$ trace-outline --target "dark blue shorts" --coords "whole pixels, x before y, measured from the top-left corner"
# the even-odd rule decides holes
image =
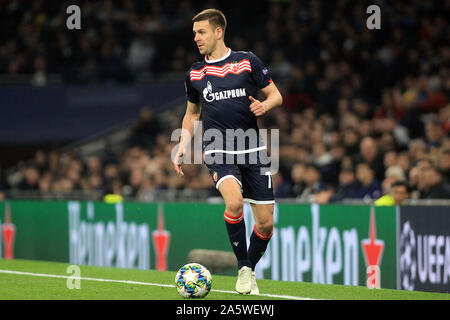
[[[245,161],[243,156],[222,154],[221,161],[209,161],[208,155],[204,156],[205,163],[216,187],[218,189],[221,182],[228,178],[234,178],[240,184],[244,202],[259,204],[271,204],[275,203],[272,179],[270,172],[270,161],[267,157],[266,150],[255,152],[252,159],[249,154],[245,154]],[[232,157],[235,161],[229,161]],[[258,153],[257,157],[254,155]],[[217,153],[215,157],[217,160]]]

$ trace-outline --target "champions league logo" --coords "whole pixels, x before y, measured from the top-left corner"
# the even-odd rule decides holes
[[[415,234],[413,229],[412,229],[409,220],[403,224],[403,228],[400,237],[400,264],[399,262],[400,274],[401,288],[405,290],[414,290],[414,282],[416,278],[417,270],[417,248]]]
[[[401,232],[399,236],[399,284],[401,289],[410,290],[448,292],[450,276],[450,237],[448,234],[448,229],[443,221],[437,222],[445,226],[433,224],[429,227],[423,223],[422,218],[417,219],[412,214],[407,221],[403,221]]]

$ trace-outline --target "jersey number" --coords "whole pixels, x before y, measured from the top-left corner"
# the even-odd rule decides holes
[[[269,171],[264,173],[266,174],[264,175],[268,176],[268,187],[270,190],[271,186],[271,172]]]

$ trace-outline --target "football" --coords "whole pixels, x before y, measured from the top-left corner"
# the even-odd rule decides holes
[[[176,288],[179,294],[184,298],[203,298],[207,296],[211,289],[212,285],[212,277],[208,269],[202,265],[197,263],[189,263],[180,268],[176,275],[175,280]]]

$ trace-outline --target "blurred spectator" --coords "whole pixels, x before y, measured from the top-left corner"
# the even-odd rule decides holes
[[[425,130],[428,147],[440,147],[441,141],[443,138],[445,134],[442,124],[438,121],[427,121],[425,124]]]
[[[80,171],[75,168],[70,168],[72,169],[68,169],[66,174],[67,178],[71,181],[73,188],[77,190],[81,189],[81,179]]]
[[[155,142],[157,135],[162,129],[160,122],[154,115],[152,111],[149,107],[143,107],[140,112],[139,117],[135,124],[130,128],[130,138],[129,142],[130,146],[138,146],[142,148],[149,148],[153,146]]]
[[[73,185],[70,179],[64,178],[60,178],[60,179],[53,181],[51,188],[53,193],[58,194],[62,194],[67,193],[67,194],[73,191]]]
[[[382,182],[382,193],[385,194],[389,194],[392,184],[399,181],[405,181],[406,179],[403,169],[399,166],[394,165],[387,168],[385,174],[385,178]]]
[[[443,128],[447,135],[447,137],[450,132],[450,104],[446,104],[448,105],[444,108],[440,109],[438,116],[438,120],[443,124]],[[446,81],[450,82],[449,80]]]
[[[118,167],[116,164],[110,164],[112,163],[108,164],[104,167],[103,175],[105,180],[105,184],[107,185],[111,185],[113,181],[115,181],[118,179],[120,179],[120,175]]]
[[[328,152],[326,147],[324,143],[318,143],[313,145],[312,150],[312,157],[311,162],[317,166],[319,167],[323,167],[331,163],[333,159],[332,155]]]
[[[101,159],[97,156],[91,156],[87,161],[87,175],[91,176],[92,175],[98,175],[102,173],[102,163]]]
[[[35,166],[38,170],[40,174],[42,174],[46,171],[48,170],[47,156],[45,152],[43,150],[39,150],[35,153],[34,160],[34,164]]]
[[[408,151],[410,159],[415,163],[417,161],[424,158],[425,152],[426,154],[426,149],[427,147],[425,143],[422,139],[417,139],[412,141],[409,145],[409,149]]]
[[[352,156],[356,155],[359,152],[358,147],[359,149],[358,143],[360,139],[359,136],[358,132],[354,129],[350,128],[344,130],[343,135],[343,139],[342,137],[343,142],[346,152],[347,155]]]
[[[439,170],[432,166],[423,168],[419,176],[419,180],[417,185],[420,193],[419,197],[422,199],[450,199],[450,186],[443,179],[442,174]]]
[[[339,177],[339,184],[335,192],[330,199],[330,202],[336,202],[352,198],[357,197],[357,193],[359,192],[359,185],[356,179],[354,171],[351,167],[343,167],[340,172]]]
[[[383,155],[379,152],[377,147],[376,142],[372,137],[365,137],[361,140],[360,147],[360,152],[355,158],[355,163],[359,163],[364,162],[370,166],[374,172],[376,180],[380,181],[384,178]]]
[[[285,57],[284,53],[280,50],[276,50],[273,55],[273,58],[270,65],[270,68],[274,78],[277,79],[278,82],[282,83],[286,81],[291,72],[291,67],[292,69],[291,63]]]
[[[39,181],[39,191],[40,197],[44,198],[45,199],[51,196],[52,188],[53,180],[52,182],[52,177],[50,173],[44,173],[41,177]]]
[[[391,191],[392,196],[394,200],[395,205],[401,205],[409,196],[409,189],[408,184],[404,181],[398,181],[394,183],[393,183]]]
[[[6,178],[3,173],[2,167],[0,165],[0,192],[4,192],[5,190],[9,189],[9,186],[6,180]]]
[[[385,168],[387,168],[391,166],[393,166],[397,164],[397,153],[394,151],[389,151],[384,154],[384,159],[383,163]]]
[[[435,75],[428,78],[426,83],[425,88],[426,99],[425,99],[419,103],[419,107],[422,111],[427,112],[435,112],[446,106],[448,99],[444,92],[441,89],[441,79]]]
[[[121,194],[121,190],[122,186],[121,181],[118,179],[113,179],[107,186],[105,190],[104,201],[107,203],[118,203],[123,202],[123,198]]]
[[[35,71],[32,77],[32,85],[42,87],[47,85],[47,84],[46,63],[45,58],[41,56],[37,56],[35,60],[34,65]]]
[[[56,175],[59,173],[60,167],[60,155],[58,151],[56,150],[51,150],[48,157],[49,158],[48,162],[49,164],[48,168],[51,173],[55,175]]]
[[[131,197],[135,197],[137,194],[144,179],[144,176],[142,171],[137,168],[131,170],[129,177],[127,186],[127,190],[128,190],[126,195]]]
[[[90,191],[97,191],[101,193],[103,193],[104,189],[103,182],[103,177],[99,174],[97,172],[86,177],[81,180],[81,183],[83,190]]]
[[[332,186],[323,184],[317,184],[315,188],[313,188],[312,193],[312,202],[320,204],[325,204],[329,202],[334,193],[334,189]]]
[[[324,184],[321,180],[321,173],[318,167],[314,165],[308,164],[305,169],[303,181],[305,186],[301,194],[296,198],[300,201],[305,202],[312,202],[313,200],[312,194],[316,190],[322,190]]]
[[[298,197],[302,194],[304,189],[305,189],[305,183],[304,178],[306,169],[306,165],[302,163],[297,163],[293,165],[291,172],[291,178],[292,182],[289,194],[288,196],[291,197]]]
[[[408,184],[404,181],[397,181],[392,184],[389,194],[387,194],[378,199],[374,202],[375,206],[386,206],[401,205],[409,196],[409,191]]]
[[[439,168],[444,178],[445,183],[450,184],[450,149],[447,149],[442,152],[442,153],[439,165]]]
[[[275,198],[288,198],[291,196],[290,193],[290,188],[291,186],[288,181],[284,178],[282,173],[279,170],[276,174],[272,175],[273,184],[274,188],[274,192]]]
[[[405,152],[403,152],[397,155],[396,164],[397,165],[402,168],[403,172],[406,174],[410,169],[410,164],[411,160],[409,158],[407,153]]]
[[[391,91],[387,89],[384,89],[381,96],[382,102],[380,106],[376,110],[374,114],[374,119],[380,118],[384,118],[388,117],[396,119],[397,121],[401,121],[404,115],[404,111],[401,104],[397,101],[394,98]]]
[[[25,169],[24,174],[24,178],[18,187],[22,190],[38,190],[39,186],[39,172],[36,168],[32,167],[29,167]]]
[[[152,64],[155,54],[155,47],[151,38],[148,34],[142,34],[135,37],[132,41],[130,46],[128,50],[127,59],[127,66],[132,74],[139,74],[145,71],[148,71]]]
[[[367,198],[372,199],[378,199],[381,195],[381,185],[379,181],[375,177],[374,171],[368,163],[361,162],[357,165],[356,172],[356,176],[359,183],[358,189],[354,197],[351,195],[352,198],[358,198],[363,199]]]

